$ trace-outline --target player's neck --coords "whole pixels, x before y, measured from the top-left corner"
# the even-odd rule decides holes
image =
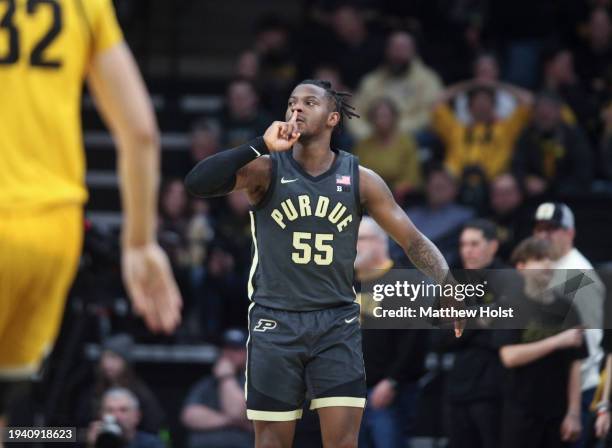
[[[293,148],[293,157],[302,167],[309,174],[316,176],[323,173],[329,169],[335,159],[335,153],[330,150],[329,139],[319,138],[304,142],[298,141]]]

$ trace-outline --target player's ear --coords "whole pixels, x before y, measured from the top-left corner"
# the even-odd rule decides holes
[[[337,126],[340,120],[340,116],[339,112],[335,111],[333,112],[331,112],[328,116],[327,124],[331,127],[333,127]]]

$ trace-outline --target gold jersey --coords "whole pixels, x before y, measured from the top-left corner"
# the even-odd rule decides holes
[[[123,38],[117,22],[111,0],[0,0],[0,211],[30,210],[56,204],[82,204],[88,199],[84,182],[85,170],[85,159],[82,140],[80,107],[83,84],[93,58],[119,43]]]

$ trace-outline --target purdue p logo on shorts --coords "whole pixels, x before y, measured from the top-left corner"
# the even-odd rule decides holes
[[[254,331],[263,332],[275,329],[277,326],[277,322],[273,320],[265,319],[259,319],[256,326],[255,325]]]

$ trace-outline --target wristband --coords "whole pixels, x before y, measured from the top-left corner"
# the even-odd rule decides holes
[[[268,148],[262,136],[259,136],[252,140],[247,143],[247,144],[255,153],[257,158],[263,155],[266,155],[270,153]]]

